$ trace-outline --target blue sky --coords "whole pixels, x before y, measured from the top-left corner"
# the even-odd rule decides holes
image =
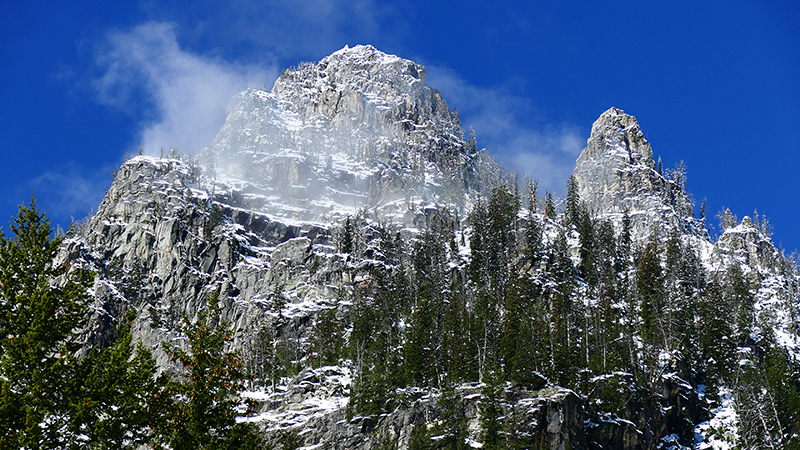
[[[316,61],[345,45],[367,44],[426,65],[429,85],[441,90],[448,104],[459,109],[465,130],[474,127],[479,143],[503,162],[539,179],[544,187],[561,191],[596,117],[613,105],[637,117],[655,152],[669,168],[685,160],[697,210],[706,196],[709,216],[727,206],[740,217],[757,211],[767,216],[774,228],[774,241],[789,251],[800,248],[800,196],[797,185],[800,151],[800,6],[790,1],[662,2],[644,7],[640,2],[495,2],[339,0],[260,0],[88,2],[80,1],[0,2],[0,223],[4,224],[35,189],[39,205],[64,227],[95,209],[111,182],[111,171],[141,146],[154,153],[162,146],[196,152],[211,139],[224,121],[225,107],[232,94],[250,85],[270,87],[281,69],[305,61]]]

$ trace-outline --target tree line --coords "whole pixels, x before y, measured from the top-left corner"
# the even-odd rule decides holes
[[[339,325],[342,330],[351,327],[348,352],[340,356],[352,359],[356,371],[350,406],[352,415],[388,413],[405,400],[396,394],[411,385],[445,392],[462,383],[480,382],[489,387],[489,399],[503,383],[536,389],[549,382],[572,389],[584,397],[592,421],[608,416],[631,419],[627,384],[632,382],[642,400],[663,401],[659,382],[667,364],[664,358],[681,361],[692,369],[687,383],[706,386],[704,394],[712,406],[720,403],[720,388],[732,393],[740,420],[739,429],[742,448],[797,448],[800,404],[800,363],[778,344],[769,317],[757,315],[754,306],[760,275],[733,262],[721,273],[707,273],[697,250],[678,228],[654,233],[644,242],[633,242],[627,211],[618,230],[610,221],[593,217],[578,196],[573,177],[559,214],[549,192],[539,204],[536,183],[531,183],[524,197],[515,182],[497,185],[486,199],[478,198],[467,220],[469,228],[463,231],[458,220],[446,208],[428,216],[423,230],[410,240],[396,239],[385,227],[355,227],[373,236],[346,242],[377,242],[369,280],[352,287],[352,309]],[[688,410],[675,413],[675,427],[685,445],[693,445],[695,420]],[[619,385],[598,392],[595,379],[611,379]],[[484,424],[486,430],[502,434],[499,428]],[[486,434],[484,443],[501,441]]]

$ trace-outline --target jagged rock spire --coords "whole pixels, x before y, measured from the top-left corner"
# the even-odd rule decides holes
[[[204,157],[222,173],[261,197],[243,206],[278,216],[303,220],[328,221],[341,214],[351,214],[360,208],[376,210],[396,220],[404,220],[406,212],[423,203],[446,204],[463,209],[468,202],[467,188],[480,187],[476,154],[469,154],[457,115],[451,111],[439,92],[425,84],[425,67],[412,61],[384,53],[371,46],[346,47],[315,63],[302,63],[283,71],[271,90],[248,89],[235,96],[228,108],[228,117],[218,135],[204,151]]]
[[[653,158],[653,152],[635,117],[613,107],[603,113],[594,123],[586,147],[577,160],[574,176],[578,184],[578,191],[581,199],[593,214],[606,215],[613,219],[620,219],[624,211],[629,211],[634,229],[634,235],[640,238],[657,230],[665,231],[677,225],[685,232],[702,233],[702,227],[691,219],[691,199],[685,191],[683,179],[673,180],[659,171]]]
[[[579,193],[581,198],[593,212],[600,214],[643,210],[662,206],[660,191],[665,187],[665,179],[657,171],[653,159],[651,146],[645,138],[635,118],[616,108],[610,108],[595,121],[586,147],[578,158],[574,174],[579,186]]]

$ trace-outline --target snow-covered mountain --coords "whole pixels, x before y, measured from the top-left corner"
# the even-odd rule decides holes
[[[474,206],[485,205],[502,180],[501,167],[464,137],[459,120],[436,89],[425,85],[425,67],[366,45],[342,49],[316,63],[302,63],[283,72],[271,90],[246,89],[231,100],[225,125],[201,155],[179,158],[134,157],[122,165],[95,215],[70,229],[59,262],[95,271],[93,316],[85,335],[86,347],[103,344],[112,334],[114,321],[131,308],[139,313],[133,327],[136,339],[153,349],[161,368],[171,364],[159,345],[165,341],[181,342],[180,321],[196,319],[211,292],[218,292],[234,334],[232,344],[252,366],[264,355],[259,346],[266,329],[275,352],[286,352],[299,372],[272,385],[255,387],[246,395],[259,402],[259,412],[243,420],[259,423],[267,437],[286,429],[300,432],[306,446],[371,449],[390,439],[399,449],[409,448],[413,429],[437,426],[439,386],[409,387],[395,392],[401,406],[380,416],[347,418],[344,410],[351,399],[354,361],[343,359],[338,365],[312,369],[313,336],[324,312],[331,311],[344,323],[351,319],[357,291],[389,289],[376,272],[404,277],[427,266],[413,259],[437,225],[449,239],[443,252],[451,259],[437,268],[462,284],[475,309],[477,281],[466,281],[479,225],[466,218]],[[650,242],[665,242],[674,229],[686,254],[697,254],[700,280],[722,280],[731,266],[740,265],[753,284],[757,334],[771,326],[783,347],[800,358],[797,319],[797,277],[791,264],[771,242],[767,226],[757,218],[731,219],[715,242],[706,230],[706,217],[695,218],[683,168],[662,169],[634,117],[612,107],[598,118],[574,171],[578,194],[593,220],[611,219],[618,237],[626,211],[630,219],[634,252],[622,264],[635,268],[643,248]],[[636,400],[636,422],[619,418],[593,422],[585,417],[591,406],[579,394],[549,381],[536,389],[508,385],[506,412],[525,424],[519,430],[544,436],[548,448],[668,448],[675,410],[697,422],[708,414],[692,367],[667,355],[661,376],[640,385],[663,393],[660,402]],[[522,210],[508,221],[517,227],[499,240],[525,245],[529,216],[542,223],[551,242],[563,230],[575,259],[581,259],[579,232],[555,218]],[[469,427],[469,443],[479,447],[482,385],[465,383],[456,387]],[[536,263],[516,266],[509,273],[531,273],[553,262],[550,253]],[[585,381],[603,389],[609,378],[632,379],[632,374],[618,373]],[[579,278],[574,292],[589,296],[589,282]],[[711,437],[720,421],[697,428]],[[398,332],[407,332],[410,326],[404,319],[397,322]],[[632,268],[620,279],[633,284]],[[584,305],[600,305],[600,299],[587,298]],[[711,410],[713,420],[730,410]],[[634,318],[620,321],[628,327]]]
[[[682,167],[666,170],[656,165],[651,147],[635,118],[616,108],[610,108],[602,114],[593,125],[586,147],[579,156],[573,175],[578,185],[580,197],[592,214],[612,218],[619,222],[624,212],[628,212],[636,237],[640,239],[648,235],[677,226],[684,232],[702,234],[703,225],[693,218],[693,205],[691,197],[686,191],[686,175]]]
[[[283,71],[271,91],[248,89],[235,96],[228,108],[228,116],[222,129],[203,154],[212,176],[230,184],[243,193],[243,206],[279,217],[331,222],[362,207],[398,221],[417,206],[432,204],[450,205],[463,210],[468,206],[470,196],[480,188],[480,154],[466,145],[458,118],[437,91],[425,84],[425,67],[399,57],[385,54],[369,45],[342,49],[316,63],[303,63]]]

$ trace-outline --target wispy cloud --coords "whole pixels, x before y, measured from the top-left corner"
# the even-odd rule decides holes
[[[567,179],[574,169],[576,160],[585,144],[585,140],[577,126],[569,124],[555,124],[543,119],[547,113],[537,110],[530,99],[515,94],[513,88],[508,86],[482,87],[469,83],[451,70],[441,67],[427,67],[427,83],[441,91],[450,107],[457,107],[464,127],[473,127],[477,136],[479,146],[487,148],[490,153],[503,163],[538,180],[542,189],[564,192]]]
[[[195,54],[179,47],[174,24],[156,22],[149,22],[128,30],[111,31],[95,49],[95,61],[101,73],[92,83],[100,102],[142,116],[139,144],[150,154],[158,153],[160,147],[177,148],[189,152],[196,152],[208,144],[224,122],[226,106],[234,94],[250,85],[264,84],[275,79],[278,74],[274,64],[251,65],[239,64]],[[146,100],[143,105],[141,99],[142,95]]]

